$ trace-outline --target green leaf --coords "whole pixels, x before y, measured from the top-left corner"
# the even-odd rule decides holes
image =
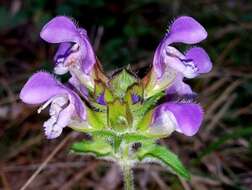
[[[72,145],[71,150],[75,153],[82,153],[93,154],[98,157],[105,156],[106,156],[112,153],[112,147],[109,143],[102,139],[98,140],[97,138],[95,141],[85,141],[77,142]]]
[[[110,85],[113,92],[117,97],[122,98],[124,97],[128,88],[129,87],[135,83],[137,83],[137,79],[134,76],[124,69],[122,71],[118,73],[114,76],[113,77],[110,82]]]
[[[152,158],[156,159],[160,161],[171,168],[175,173],[186,179],[190,179],[190,175],[177,156],[178,155],[176,155],[166,148],[161,146],[147,143],[148,144],[142,144],[142,146],[137,155],[140,161],[146,158]]]

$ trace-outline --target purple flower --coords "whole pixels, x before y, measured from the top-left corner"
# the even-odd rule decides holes
[[[78,28],[75,24],[70,18],[63,16],[57,16],[47,23],[42,29],[40,34],[41,38],[50,43],[60,43],[59,47],[54,57],[55,66],[54,71],[58,75],[64,74],[70,71],[72,77],[69,81],[78,91],[83,92],[83,84],[88,88],[94,88],[94,82],[92,76],[92,70],[96,62],[96,58],[93,50],[88,38],[86,30],[82,28]]]
[[[183,80],[184,77],[189,78],[194,78],[200,74],[209,72],[212,68],[212,64],[210,59],[204,49],[199,47],[194,47],[190,49],[184,54],[175,48],[169,45],[176,43],[195,44],[203,40],[207,37],[207,33],[205,29],[195,20],[191,17],[183,16],[176,19],[171,25],[168,32],[162,40],[158,46],[155,52],[153,63],[153,68],[158,80],[162,80],[168,70],[172,69],[176,71],[177,73],[176,79],[175,79],[171,90],[168,89],[168,93],[171,91],[175,91],[179,94],[183,94],[192,93],[190,86],[184,83]]]
[[[82,70],[85,74],[89,74],[93,67],[96,62],[96,58],[93,50],[88,38],[86,30],[82,28],[78,28],[70,18],[63,16],[57,16],[47,23],[42,29],[40,34],[41,38],[50,43],[60,43],[58,50],[55,55],[54,60],[56,64],[55,70],[56,74],[63,74],[67,72],[71,66],[75,66]]]
[[[144,110],[156,98],[160,98],[159,104],[163,99],[159,97],[165,89],[167,94],[174,93],[181,95],[193,93],[190,86],[183,82],[184,78],[194,78],[200,74],[209,72],[212,68],[212,63],[205,50],[199,47],[193,47],[186,52],[182,53],[170,44],[177,43],[194,44],[204,40],[207,36],[207,32],[197,21],[190,17],[184,16],[177,18],[171,25],[168,32],[158,46],[155,52],[152,71],[147,75],[136,85],[144,88],[143,94],[129,86],[125,90],[125,97],[117,97],[118,92],[122,93],[122,89],[119,84],[113,88],[109,85],[113,79],[109,80],[103,73],[89,41],[85,30],[76,26],[72,20],[64,16],[58,16],[47,23],[43,28],[40,34],[43,39],[50,43],[58,43],[59,47],[54,57],[55,66],[54,70],[56,74],[64,74],[70,71],[71,77],[66,85],[62,84],[51,75],[45,72],[39,72],[35,74],[30,78],[21,91],[20,97],[23,102],[30,104],[44,104],[38,109],[38,113],[50,105],[49,112],[50,118],[43,124],[47,138],[51,139],[59,136],[62,132],[63,128],[69,125],[78,125],[82,126],[83,121],[91,122],[90,127],[94,129],[100,129],[106,125],[106,120],[116,116],[115,120],[129,120],[132,124],[141,119],[139,115],[130,114],[140,110],[143,104]],[[166,136],[175,131],[191,136],[195,135],[199,129],[203,119],[203,112],[201,106],[197,104],[189,102],[177,102],[171,101],[159,105],[154,109],[150,126],[148,129],[150,133],[161,136]],[[127,105],[126,114],[122,110],[122,115],[109,115],[108,108],[119,100],[125,101],[134,105]],[[132,85],[129,76],[119,78],[126,85]],[[103,122],[92,122],[92,116],[92,112],[102,112],[102,114],[97,114],[97,119]],[[90,112],[88,112],[91,119],[86,120],[86,112],[85,103],[87,103]],[[102,81],[102,89],[98,89],[96,94],[96,85]],[[150,102],[145,100],[157,94]],[[109,94],[109,96],[105,96],[106,89]],[[82,101],[79,95],[86,99]],[[117,126],[112,126],[115,131]],[[117,109],[112,112],[116,113]]]
[[[169,135],[171,133],[175,130],[187,136],[192,136],[196,134],[199,129],[203,119],[203,111],[200,105],[193,103],[185,103],[167,102],[169,103],[164,103],[157,107],[154,112],[151,126],[150,127],[150,132],[154,133],[159,134]]]
[[[28,104],[40,104],[45,103],[39,108],[38,113],[39,113],[49,105],[50,105],[49,113],[50,117],[44,124],[45,134],[48,139],[57,138],[62,132],[63,128],[72,122],[76,120],[82,121],[86,119],[86,111],[84,105],[78,95],[73,91],[66,87],[55,79],[53,76],[45,72],[38,72],[33,75],[27,82],[22,89],[20,95],[20,99],[24,102]]]

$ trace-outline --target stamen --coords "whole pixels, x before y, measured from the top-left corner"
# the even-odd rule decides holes
[[[40,114],[42,110],[44,110],[52,101],[54,97],[52,98],[51,98],[45,103],[41,106],[39,108],[37,111],[38,114]]]
[[[54,108],[51,108],[52,106],[55,107],[53,106],[57,105],[61,107],[63,107],[68,101],[67,97],[63,95],[64,96],[60,95],[62,96],[56,96],[51,98],[45,103],[41,106],[39,108],[37,111],[38,114],[41,113],[42,109],[43,111],[51,102],[51,104],[50,110]]]

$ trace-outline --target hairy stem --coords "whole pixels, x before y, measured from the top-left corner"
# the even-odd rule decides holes
[[[130,165],[126,164],[122,166],[124,181],[124,189],[127,190],[134,190],[134,183],[132,169]]]

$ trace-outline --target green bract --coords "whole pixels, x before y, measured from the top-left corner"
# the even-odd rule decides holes
[[[74,143],[71,148],[74,153],[83,154],[91,154],[101,159],[109,159],[115,161],[123,168],[132,168],[135,164],[145,162],[150,159],[155,162],[165,164],[175,173],[189,180],[190,175],[179,160],[177,156],[164,147],[156,144],[157,139],[165,137],[165,135],[151,132],[150,127],[154,109],[159,100],[164,96],[162,84],[160,89],[156,88],[154,92],[149,93],[148,98],[144,97],[146,94],[145,89],[151,88],[125,69],[115,74],[107,83],[96,79],[94,91],[89,91],[90,95],[90,106],[87,110],[87,121],[80,124],[72,124],[70,127],[77,131],[88,133],[92,136],[92,140],[88,141],[83,141]],[[103,98],[104,103],[97,103],[97,98]],[[136,143],[140,143],[140,147],[136,149],[134,146]],[[169,79],[164,82],[168,83],[173,81]],[[134,101],[133,95],[136,99]]]

